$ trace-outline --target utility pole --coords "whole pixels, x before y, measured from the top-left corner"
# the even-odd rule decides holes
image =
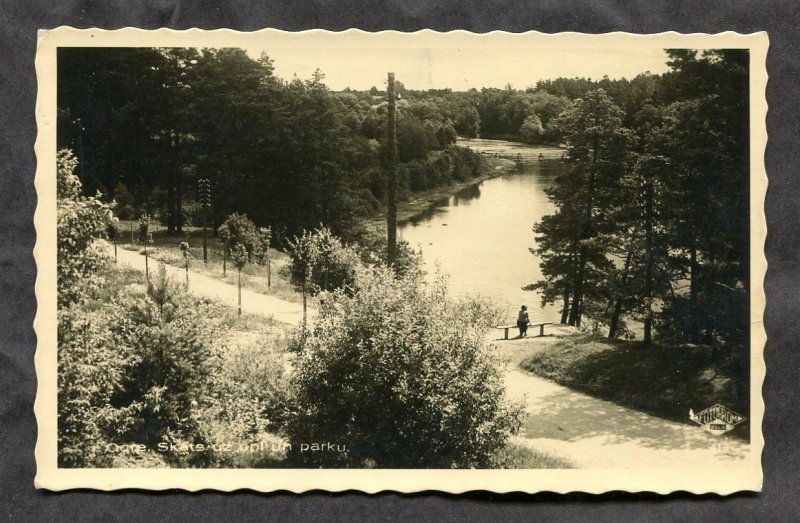
[[[210,180],[207,178],[203,178],[198,181],[199,195],[200,202],[203,210],[203,262],[207,264],[207,228],[208,210],[211,205],[211,189]]]
[[[397,250],[397,210],[396,205],[397,175],[397,151],[396,106],[395,75],[391,71],[388,75],[388,86],[387,90],[388,104],[388,183],[387,197],[388,199],[387,218],[387,237],[388,241],[387,252],[387,261],[390,266],[395,265]]]

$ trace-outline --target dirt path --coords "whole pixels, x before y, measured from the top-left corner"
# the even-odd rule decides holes
[[[526,404],[528,419],[519,438],[514,439],[539,450],[571,460],[578,468],[618,469],[623,468],[717,468],[742,464],[749,451],[746,443],[730,437],[710,435],[698,427],[666,420],[595,398],[535,376],[522,370],[519,365],[525,358],[574,333],[570,327],[548,326],[545,337],[516,340],[497,340],[493,334],[491,342],[509,362],[505,377],[508,398],[522,399]],[[242,288],[243,311],[258,314],[292,325],[298,325],[302,319],[302,305]],[[190,269],[190,291],[198,295],[217,299],[233,307],[237,307],[237,287],[194,272]],[[144,255],[118,248],[119,262],[144,272]],[[169,275],[183,282],[185,276],[183,268],[165,265]],[[160,262],[150,259],[150,271],[158,270]],[[309,309],[309,317],[316,312]]]
[[[299,325],[302,320],[302,304],[292,303],[279,298],[242,288],[242,302],[243,312],[262,315],[283,323],[294,325]],[[190,268],[189,291],[199,296],[216,299],[234,308],[238,307],[238,290],[236,285],[232,285],[195,272]],[[118,262],[144,272],[145,268],[145,257],[136,252],[118,248]],[[184,269],[165,264],[167,274],[181,282],[185,282],[185,273]],[[149,261],[149,269],[152,276],[157,270],[161,263],[151,257]],[[309,317],[313,317],[315,310],[308,308]],[[113,247],[110,251],[113,257]]]
[[[510,360],[505,380],[509,398],[524,398],[529,416],[519,440],[523,441],[534,448],[572,460],[580,468],[618,469],[637,468],[670,468],[703,469],[743,465],[749,451],[748,443],[726,435],[715,436],[705,432],[699,426],[677,423],[598,399],[538,377],[523,370],[518,366],[522,360],[573,333],[573,328],[555,326],[548,329],[546,337],[492,342]]]

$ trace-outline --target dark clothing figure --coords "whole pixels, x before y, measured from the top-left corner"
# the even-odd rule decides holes
[[[517,323],[520,333],[520,337],[527,336],[527,329],[529,322],[529,318],[526,306],[522,306],[521,310],[519,312]]]

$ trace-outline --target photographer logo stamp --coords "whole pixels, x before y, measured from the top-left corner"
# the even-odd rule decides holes
[[[706,431],[715,435],[721,435],[728,432],[740,423],[746,420],[746,418],[719,404],[717,404],[695,414],[691,408],[689,414],[689,418],[701,426]]]

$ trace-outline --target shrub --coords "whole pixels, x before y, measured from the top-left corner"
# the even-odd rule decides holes
[[[162,266],[158,274],[148,285],[146,301],[139,293],[123,292],[115,302],[118,316],[111,329],[119,346],[130,353],[131,357],[120,386],[111,399],[111,404],[123,409],[135,405],[138,411],[137,422],[129,430],[127,436],[131,440],[154,446],[163,441],[174,442],[206,443],[206,435],[198,419],[199,412],[213,403],[215,380],[221,366],[222,337],[216,324],[205,320],[213,315],[213,305],[182,292],[178,284],[168,278]],[[200,454],[193,454],[194,459],[202,460],[209,458]]]
[[[58,462],[60,467],[97,467],[110,465],[113,457],[105,453],[105,444],[111,441],[111,434],[128,429],[129,412],[112,407],[110,403],[111,397],[119,388],[126,360],[111,343],[112,337],[107,327],[111,318],[102,311],[88,313],[71,309],[59,312],[58,335]]]
[[[227,351],[224,364],[215,388],[214,403],[201,413],[201,422],[211,436],[210,440],[220,445],[228,445],[233,450],[219,455],[219,463],[224,467],[247,468],[271,466],[280,466],[280,462],[285,456],[284,440],[277,434],[284,423],[289,400],[288,376],[284,366],[283,340],[271,333]]]
[[[287,425],[293,454],[289,457],[303,464],[362,467],[490,467],[493,453],[505,446],[507,438],[519,428],[524,411],[520,404],[505,404],[501,369],[496,362],[496,356],[486,343],[486,321],[475,321],[481,309],[450,300],[442,277],[429,285],[418,270],[398,279],[389,268],[358,268],[352,296],[337,290],[321,308],[318,321],[303,342],[293,382],[296,392],[296,412]],[[299,452],[301,444],[328,443],[346,446],[347,452]]]
[[[350,292],[356,269],[360,264],[360,260],[355,249],[343,243],[340,239],[333,235],[329,229],[323,227],[312,232],[306,231],[300,236],[289,242],[290,263],[283,267],[282,271],[295,289],[302,294],[303,304],[303,333],[305,331],[307,308],[307,297],[334,289],[338,289]]]
[[[259,228],[244,214],[234,213],[228,216],[219,229],[219,233],[224,248],[228,251],[232,250],[236,245],[241,245],[246,252],[248,257],[247,263],[263,263],[267,260],[269,246],[271,239],[271,230],[268,228]]]
[[[65,306],[80,301],[86,290],[98,283],[97,272],[105,262],[107,256],[94,245],[94,240],[104,236],[113,217],[111,208],[100,201],[100,193],[93,197],[86,197],[81,195],[82,185],[74,171],[79,162],[68,149],[60,149],[57,156],[57,250],[58,302],[59,306]]]
[[[82,302],[59,310],[58,381],[58,462],[61,467],[276,466],[284,456],[282,441],[275,434],[286,418],[289,392],[282,354],[283,340],[271,331],[245,344],[236,343],[236,350],[227,349],[228,327],[221,318],[224,306],[187,294],[160,269],[146,286],[139,283],[139,272],[106,268],[100,272],[107,284],[97,288]],[[203,452],[181,453],[156,451],[160,443],[217,445]],[[106,445],[144,444],[148,450],[141,453],[107,452]],[[246,448],[242,452],[220,451],[221,444],[233,449]],[[262,450],[253,453],[251,444]]]

